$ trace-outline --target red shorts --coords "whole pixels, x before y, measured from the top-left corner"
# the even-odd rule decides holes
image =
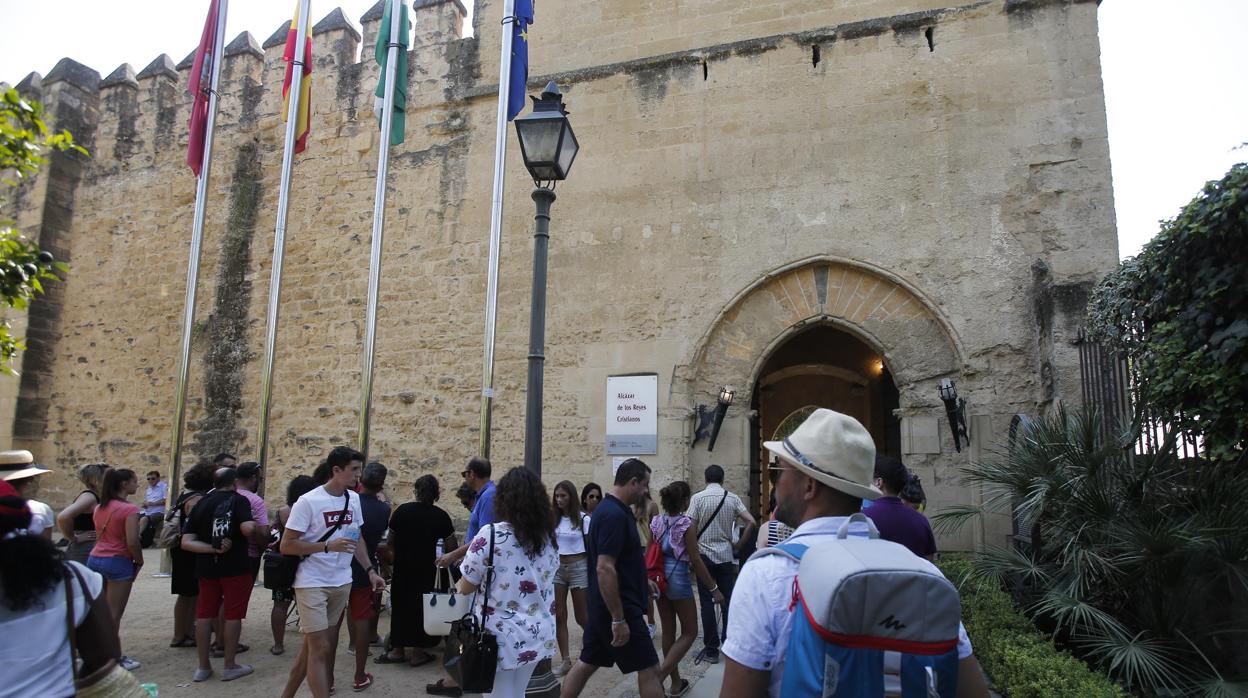
[[[240,575],[216,579],[199,578],[199,592],[196,608],[196,618],[201,619],[215,619],[224,601],[224,620],[240,620],[245,618],[253,584],[253,577],[248,573]]]
[[[349,616],[351,620],[370,620],[377,617],[377,612],[374,593],[370,587],[353,587],[350,592],[349,603]]]

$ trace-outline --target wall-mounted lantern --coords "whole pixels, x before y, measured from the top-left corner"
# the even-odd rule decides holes
[[[966,400],[958,397],[955,383],[949,379],[941,379],[939,386],[939,395],[945,406],[946,412],[954,440],[955,448],[960,453],[963,439],[969,446],[969,439],[965,416]]]
[[[693,438],[690,445],[691,447],[704,438],[708,438],[707,452],[712,452],[728,408],[732,403],[735,397],[735,390],[729,386],[723,386],[718,396],[716,408],[712,411],[706,405],[698,404],[693,414],[697,422]]]

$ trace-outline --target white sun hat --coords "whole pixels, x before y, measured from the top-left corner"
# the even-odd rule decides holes
[[[871,500],[881,497],[883,493],[872,485],[876,450],[872,436],[856,419],[834,411],[821,408],[812,413],[789,437],[782,440],[765,442],[763,446],[781,459],[822,484],[851,495]]]
[[[33,454],[26,450],[9,450],[0,452],[0,478],[6,481],[20,479],[50,472],[50,470],[37,466],[34,462]]]

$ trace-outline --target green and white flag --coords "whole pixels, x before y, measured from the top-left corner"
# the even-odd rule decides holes
[[[400,25],[399,29],[396,74],[390,144],[396,145],[404,142],[405,125],[406,91],[408,79],[408,50],[410,27],[406,2],[400,2]],[[381,68],[379,82],[375,92],[374,110],[380,125],[384,106],[385,81],[391,36],[392,8],[394,4],[391,0],[385,0],[385,7],[375,49],[375,59]]]

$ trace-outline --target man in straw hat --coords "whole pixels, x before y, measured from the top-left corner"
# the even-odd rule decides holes
[[[27,505],[32,515],[28,530],[31,535],[41,535],[50,541],[55,522],[53,510],[48,504],[33,499],[39,492],[39,476],[51,471],[35,464],[32,452],[25,450],[0,451],[0,477],[17,491],[18,495],[27,499]]]
[[[830,410],[818,409],[786,439],[763,443],[779,459],[769,472],[776,498],[776,516],[779,521],[796,529],[789,540],[810,546],[833,538],[847,517],[860,510],[862,498],[873,500],[883,495],[872,483],[876,448],[869,432],[855,419]],[[723,652],[728,658],[720,696],[727,697],[779,696],[793,616],[791,602],[798,563],[781,555],[756,558],[743,566],[732,597],[732,613]],[[958,643],[959,671],[958,697],[985,697],[989,694],[965,631],[960,626]],[[851,534],[865,535],[865,529],[851,530]]]

